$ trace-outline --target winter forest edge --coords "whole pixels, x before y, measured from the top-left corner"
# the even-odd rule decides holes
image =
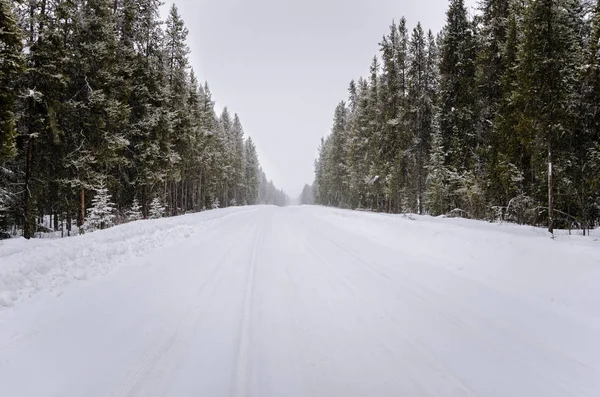
[[[380,56],[373,57],[369,77],[350,82],[348,99],[336,107],[331,134],[322,140],[315,166],[316,177],[313,186],[306,186],[301,202],[314,199],[318,204],[393,213],[413,213],[463,217],[545,226],[552,232],[556,228],[590,230],[600,223],[600,3],[587,0],[482,0],[471,17],[463,0],[450,0],[444,28],[439,34],[424,30],[419,22],[409,34],[405,18],[393,24],[380,43]]]
[[[45,0],[25,1],[0,0],[0,176],[0,230],[30,238],[39,233],[61,230],[63,235],[69,235],[74,224],[80,231],[102,229],[118,223],[145,218],[154,218],[235,205],[260,204],[285,205],[289,198],[269,181],[260,166],[255,146],[250,137],[245,138],[240,118],[226,108],[217,116],[208,83],[200,84],[188,62],[187,30],[176,6],[172,5],[165,22],[159,17],[160,0]]]

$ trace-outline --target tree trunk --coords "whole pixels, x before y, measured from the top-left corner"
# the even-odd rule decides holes
[[[182,211],[184,214],[187,210],[187,206],[186,187],[186,182],[184,181],[182,181],[181,186],[181,205]]]
[[[552,140],[552,134],[549,129],[547,140],[548,158],[548,231],[553,234],[554,230],[554,219],[553,214],[554,208],[554,198],[553,179]]]
[[[24,218],[23,231],[23,236],[25,239],[29,239],[33,237],[35,231],[31,224],[31,200],[30,185],[32,170],[33,148],[34,142],[34,138],[30,134],[27,140],[26,163],[25,180],[24,184],[23,201],[23,214]]]
[[[80,221],[78,226],[80,226],[80,227],[84,224],[85,220],[85,190],[83,186],[81,187],[80,196]]]
[[[200,173],[198,184],[198,210],[201,211],[204,206],[204,198],[202,194],[202,173]]]
[[[72,225],[71,212],[70,214],[71,207],[69,202],[67,209],[66,219],[67,221],[67,236],[69,237],[71,234]]]
[[[148,218],[148,214],[147,195],[147,187],[148,186],[144,185],[142,187],[142,195],[141,193],[142,198],[141,202],[143,218],[146,219]]]

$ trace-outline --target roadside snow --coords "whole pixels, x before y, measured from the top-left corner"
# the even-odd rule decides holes
[[[379,244],[392,247],[406,256],[460,273],[463,277],[467,277],[499,290],[510,293],[522,299],[545,301],[583,313],[597,313],[600,306],[600,295],[597,290],[600,277],[600,232],[593,229],[591,236],[568,235],[568,231],[559,230],[554,241],[546,230],[530,226],[493,223],[463,219],[412,215],[408,216],[370,213],[357,213],[352,211],[315,207],[313,211],[319,218],[331,224],[360,234]]]
[[[33,296],[43,289],[56,295],[60,295],[65,287],[75,282],[106,274],[116,267],[124,264],[159,247],[164,247],[183,238],[187,238],[209,227],[213,220],[249,209],[230,208],[177,217],[154,220],[142,220],[87,234],[63,239],[36,239],[26,240],[22,238],[11,239],[0,242],[0,310],[4,307],[10,307],[20,301]]]

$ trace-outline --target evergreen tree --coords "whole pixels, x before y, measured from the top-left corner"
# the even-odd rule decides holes
[[[331,139],[331,149],[327,154],[332,157],[326,163],[332,166],[326,168],[326,178],[330,180],[331,192],[330,199],[333,205],[344,207],[348,206],[347,195],[347,185],[348,177],[346,164],[347,116],[347,110],[345,102],[341,102],[336,108],[334,118],[334,124],[332,128]]]
[[[487,202],[504,204],[507,202],[506,192],[503,188],[503,179],[507,176],[503,172],[508,164],[498,127],[495,122],[503,99],[506,95],[503,88],[502,78],[507,71],[514,66],[509,49],[507,52],[507,41],[514,18],[511,14],[510,0],[486,0],[481,3],[481,32],[480,36],[481,47],[478,53],[477,62],[477,78],[479,119],[477,126],[481,144],[479,151],[481,157],[483,171],[488,182],[486,192]]]
[[[150,205],[149,216],[150,219],[158,219],[164,217],[166,212],[166,209],[161,199],[157,197],[155,197],[152,201]]]
[[[15,145],[17,132],[15,115],[16,83],[19,75],[24,69],[24,60],[22,54],[22,32],[18,25],[10,0],[0,0],[0,167],[8,159],[12,157],[16,154]]]
[[[545,197],[547,201],[547,215],[548,231],[553,232],[555,225],[555,203],[567,211],[566,202],[555,202],[556,189],[568,189],[561,182],[568,182],[572,157],[572,145],[576,139],[577,132],[574,128],[577,124],[576,110],[577,96],[577,70],[581,60],[582,51],[578,35],[582,26],[581,15],[581,4],[576,0],[540,0],[531,2],[527,8],[524,20],[524,34],[518,57],[518,76],[519,88],[517,92],[519,107],[519,133],[532,149],[532,176],[531,183],[534,190],[534,197],[540,200]],[[546,189],[542,188],[545,180]]]
[[[370,199],[370,207],[378,209],[383,209],[386,204],[384,193],[386,170],[386,160],[383,155],[383,143],[382,118],[380,90],[380,80],[379,75],[380,65],[377,56],[374,56],[370,68],[368,103],[367,114],[369,134],[368,162],[369,168],[368,174],[366,180],[368,187]]]
[[[304,187],[298,200],[301,205],[312,205],[314,204],[314,200],[313,187],[310,185],[306,184]]]
[[[189,49],[186,43],[188,32],[175,4],[170,8],[166,23],[164,42],[164,50],[166,54],[166,64],[168,91],[168,106],[170,113],[170,120],[173,128],[169,132],[169,139],[170,145],[167,149],[170,154],[168,158],[170,163],[167,188],[168,192],[167,201],[170,212],[174,215],[178,214],[179,202],[179,184],[182,180],[183,165],[181,160],[183,152],[187,149],[188,137],[191,133],[189,123],[189,115],[186,111],[185,106],[188,92],[188,77],[187,73],[189,65],[188,57]]]
[[[130,208],[127,212],[127,219],[130,221],[136,221],[142,219],[143,219],[142,208],[137,198],[135,198],[132,203]]]
[[[371,132],[369,116],[369,87],[367,81],[361,78],[358,82],[356,97],[353,101],[351,95],[351,107],[356,108],[351,114],[349,125],[348,154],[349,194],[350,192],[353,207],[366,207],[370,191],[368,187],[369,170],[372,159],[371,151],[369,149],[371,136]],[[314,186],[314,191],[315,201],[320,202],[317,198],[317,186]],[[356,105],[353,104],[355,100]]]
[[[451,0],[447,14],[447,22],[444,28],[443,41],[441,46],[440,71],[441,110],[440,125],[443,142],[448,151],[448,163],[458,170],[463,170],[474,166],[475,162],[474,153],[478,144],[475,130],[476,120],[476,98],[473,94],[475,90],[475,60],[476,50],[472,24],[468,19],[464,0]]]
[[[509,15],[506,40],[502,49],[502,73],[499,78],[498,87],[500,97],[497,106],[497,110],[493,116],[493,125],[489,145],[489,190],[488,195],[491,203],[496,205],[505,206],[514,198],[524,193],[523,179],[525,175],[529,175],[530,159],[530,150],[525,144],[525,140],[519,138],[518,129],[519,120],[518,111],[518,104],[515,100],[515,94],[518,89],[517,73],[518,29],[517,12],[513,11]]]
[[[245,203],[244,190],[245,192],[244,169],[245,157],[244,146],[244,131],[239,116],[235,113],[231,132],[230,140],[231,160],[231,174],[232,184],[231,188],[235,202],[241,205]]]
[[[449,211],[449,199],[450,195],[449,188],[451,175],[451,171],[446,167],[445,162],[446,153],[443,144],[441,133],[437,132],[432,135],[432,148],[429,160],[427,182],[425,197],[427,207],[430,214],[435,216],[444,214]]]
[[[245,200],[247,204],[251,205],[258,204],[259,200],[259,163],[255,145],[250,137],[245,142],[245,154],[244,158],[245,162],[244,173],[245,171],[244,182],[246,187]]]
[[[103,181],[101,181],[95,191],[91,206],[88,210],[88,217],[83,229],[91,231],[108,228],[112,226],[116,217],[115,212],[115,205],[111,200],[111,196]]]
[[[435,66],[437,61],[436,47],[430,31],[427,39],[419,22],[413,31],[410,43],[410,63],[408,71],[409,90],[408,95],[408,128],[411,132],[412,138],[410,149],[411,159],[411,167],[408,172],[411,177],[412,181],[406,181],[406,185],[410,187],[410,208],[422,214],[424,210],[423,205],[423,196],[425,188],[426,172],[425,167],[427,163],[434,118],[436,110],[436,75]]]

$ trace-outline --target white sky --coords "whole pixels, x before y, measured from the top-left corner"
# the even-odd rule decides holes
[[[301,1],[269,0],[175,0],[189,30],[188,43],[191,50],[191,63],[200,80],[208,81],[219,111],[224,106],[239,114],[247,136],[251,136],[257,146],[261,164],[269,178],[292,197],[297,196],[305,183],[313,183],[313,164],[321,137],[329,134],[335,105],[346,98],[349,81],[366,75],[373,55],[378,53],[378,44],[393,20],[405,16],[409,26],[409,33],[419,20],[426,31],[429,27],[436,32],[443,26],[448,2],[444,0],[305,0]],[[167,1],[164,7],[166,11],[173,1]]]

